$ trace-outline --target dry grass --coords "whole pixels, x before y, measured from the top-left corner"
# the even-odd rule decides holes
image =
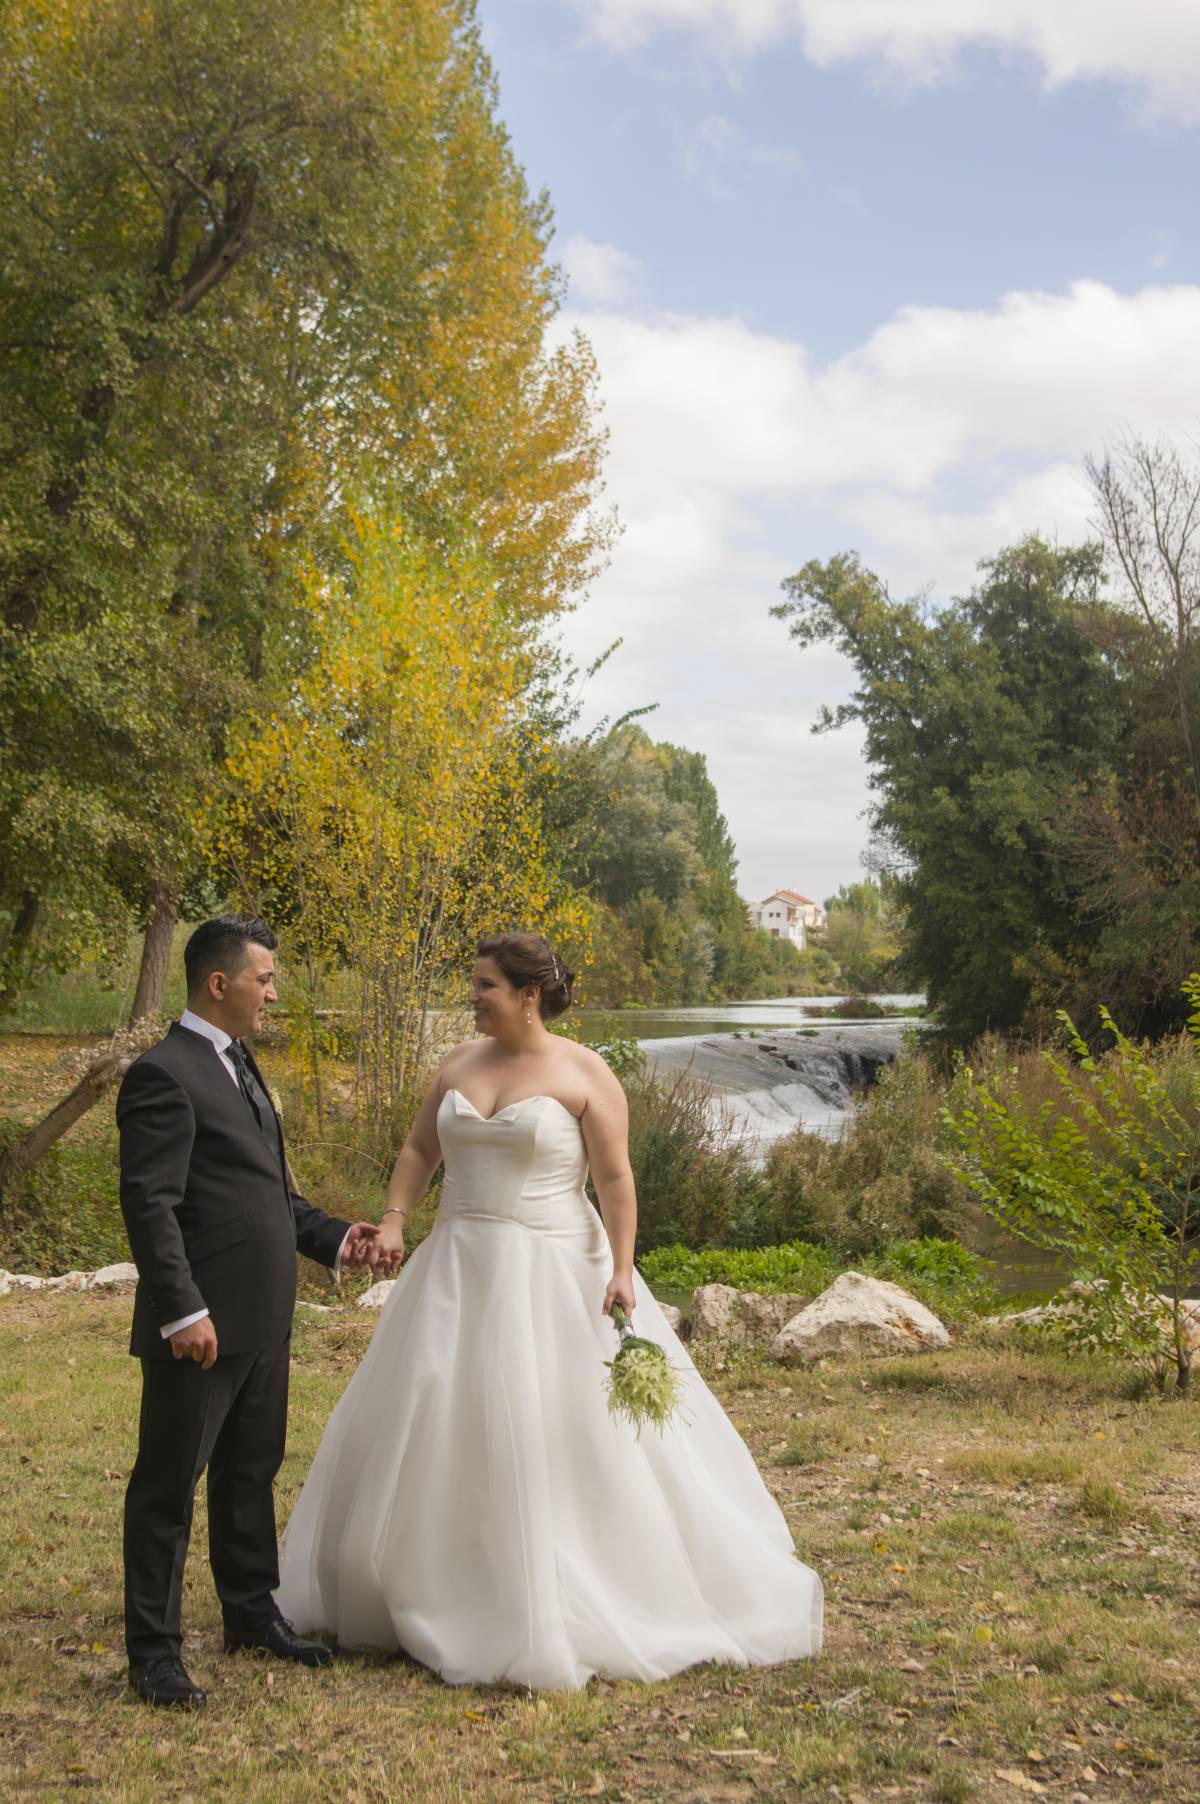
[[[740,1357],[712,1376],[828,1590],[828,1646],[820,1661],[752,1673],[705,1667],[659,1687],[597,1683],[578,1695],[447,1688],[410,1663],[349,1658],[318,1676],[221,1654],[200,1510],[187,1583],[188,1660],[212,1696],[198,1719],[149,1712],[126,1698],[120,1649],[119,1519],[123,1477],[133,1452],[137,1370],[123,1352],[128,1302],[75,1296],[0,1301],[0,1559],[0,1794],[5,1800],[91,1798],[131,1804],[440,1800],[486,1804],[590,1798],[688,1804],[720,1800],[928,1800],[932,1804],[1011,1804],[1019,1798],[1194,1801],[1200,1791],[1195,1649],[1200,1608],[1198,1408],[1124,1396],[1113,1370],[1046,1355],[959,1349],[920,1360],[796,1375]],[[364,1347],[371,1324],[341,1314],[301,1319],[296,1338],[291,1447],[280,1488],[286,1514],[330,1408]]]

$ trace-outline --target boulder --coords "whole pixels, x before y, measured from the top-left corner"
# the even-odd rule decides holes
[[[374,1283],[363,1295],[358,1298],[356,1306],[361,1309],[380,1309],[390,1296],[393,1287],[397,1280],[391,1279],[385,1279]]]
[[[138,1275],[136,1266],[131,1262],[119,1262],[103,1267],[90,1274],[86,1288],[91,1289],[120,1289],[130,1286],[136,1286]]]
[[[805,1364],[829,1357],[886,1357],[931,1351],[950,1345],[950,1335],[938,1318],[898,1285],[849,1270],[784,1325],[770,1345],[771,1357],[790,1364]]]
[[[0,1297],[18,1291],[47,1291],[52,1292],[119,1289],[136,1285],[138,1277],[136,1266],[129,1262],[121,1262],[104,1267],[94,1272],[76,1271],[45,1278],[33,1274],[17,1273],[0,1270]]]
[[[1019,1311],[987,1317],[978,1325],[991,1338],[1002,1338],[1013,1329],[1034,1329],[1058,1325],[1078,1314],[1078,1298],[1101,1287],[1105,1280],[1083,1280],[1067,1285],[1046,1303]],[[1156,1314],[1163,1360],[1173,1358],[1174,1336],[1173,1304],[1169,1296],[1160,1294],[1152,1308]],[[1186,1299],[1181,1304],[1184,1348],[1194,1357],[1200,1356],[1200,1299]]]
[[[39,1291],[45,1287],[47,1281],[35,1275],[0,1271],[0,1295],[6,1295],[14,1291]]]
[[[769,1345],[809,1299],[804,1295],[773,1295],[741,1291],[728,1285],[710,1284],[697,1288],[693,1293],[690,1316],[692,1340],[724,1340],[746,1345]]]
[[[682,1324],[682,1312],[678,1307],[665,1303],[659,1305],[660,1311],[671,1329],[678,1334]]]

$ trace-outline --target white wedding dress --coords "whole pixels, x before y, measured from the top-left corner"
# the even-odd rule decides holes
[[[578,1688],[595,1673],[654,1681],[701,1661],[767,1664],[815,1654],[821,1644],[822,1592],[819,1576],[796,1558],[788,1528],[744,1445],[638,1276],[637,1331],[661,1344],[683,1375],[684,1414],[662,1433],[646,1427],[639,1438],[607,1411],[607,1367],[618,1341],[600,1307],[612,1266],[605,1231],[584,1190],[587,1167],[579,1121],[554,1098],[528,1097],[485,1118],[451,1089],[437,1115],[446,1176],[436,1225],[410,1258],[383,1308],[371,1345],[331,1418],[285,1535],[279,1607],[298,1629],[331,1631],[343,1647],[403,1650],[450,1681]]]

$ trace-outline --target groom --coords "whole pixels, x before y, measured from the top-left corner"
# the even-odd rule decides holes
[[[126,1640],[132,1690],[149,1704],[200,1707],[206,1699],[181,1662],[181,1588],[197,1482],[208,1466],[210,1562],[223,1613],[225,1651],[248,1647],[312,1667],[333,1658],[324,1644],[299,1639],[273,1603],[278,1580],[273,1480],[283,1457],[297,1250],[329,1267],[379,1262],[376,1226],[333,1219],[295,1192],[285,1158],[281,1126],[259,1070],[243,1039],[261,1028],[268,1006],[275,1001],[274,933],[263,920],[227,914],[197,927],[184,950],[189,1005],[165,1038],[130,1065],[118,1097],[121,1207],[138,1273],[130,1352],[141,1359],[143,1380],[138,1452],[126,1495],[124,1531]]]

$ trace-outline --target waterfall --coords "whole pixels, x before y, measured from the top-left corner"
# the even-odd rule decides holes
[[[641,1041],[650,1074],[668,1080],[688,1071],[711,1087],[710,1107],[716,1124],[730,1127],[754,1159],[760,1163],[774,1141],[800,1127],[832,1138],[840,1132],[854,1105],[854,1100],[899,1053],[908,1023],[890,1021],[850,1028],[833,1027]]]

